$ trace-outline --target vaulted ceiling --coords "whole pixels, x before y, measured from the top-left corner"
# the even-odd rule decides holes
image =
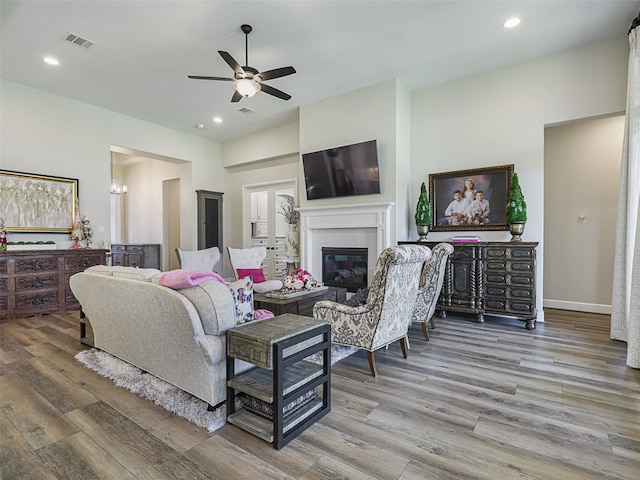
[[[542,56],[626,33],[640,9],[639,0],[503,1],[201,1],[1,0],[1,76],[5,79],[174,129],[222,141],[296,120],[300,106],[396,77],[411,91]],[[249,65],[263,71],[292,64],[298,73],[267,82],[293,96],[288,102],[260,92],[255,96],[232,104],[232,82],[190,80],[186,75],[232,76],[232,70],[216,51],[228,51],[241,65],[245,64],[245,37],[239,26],[245,23],[254,26],[249,38]],[[90,50],[62,40],[69,32],[96,43]],[[507,30],[501,24],[514,15],[523,20],[516,29]],[[45,56],[55,57],[60,63],[54,67],[43,62]],[[214,116],[222,117],[222,123],[213,123]]]

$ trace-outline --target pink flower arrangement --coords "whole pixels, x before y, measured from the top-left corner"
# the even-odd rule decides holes
[[[295,290],[312,289],[315,283],[312,275],[307,271],[303,269],[297,269],[296,271],[285,276],[284,281],[284,285],[286,289]]]

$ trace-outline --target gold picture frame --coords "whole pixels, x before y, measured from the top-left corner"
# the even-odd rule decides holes
[[[510,188],[514,164],[447,172],[429,175],[429,195],[432,206],[432,220],[431,231],[473,231],[508,230],[509,228],[506,218],[506,205]],[[466,218],[460,218],[453,221],[451,215],[447,215],[450,206],[454,200],[455,194],[459,190],[463,201],[465,197],[465,185],[467,180],[471,180],[473,184],[473,195],[469,195],[468,203],[472,202],[471,196],[475,197],[475,193],[482,192],[484,199],[490,204],[490,213],[481,218],[483,214],[476,214],[478,218],[474,217],[467,208],[466,213]]]
[[[10,232],[39,232],[70,233],[72,229],[78,193],[78,179],[33,174],[0,169],[0,203],[6,229]]]

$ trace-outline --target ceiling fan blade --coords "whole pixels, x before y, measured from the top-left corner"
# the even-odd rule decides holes
[[[260,84],[261,88],[261,91],[284,100],[288,100],[292,97],[291,96],[275,88],[270,86],[263,83]]]
[[[222,51],[218,51],[218,52],[229,66],[233,69],[236,74],[244,74],[245,72],[244,70],[238,63],[229,53]]]
[[[188,78],[193,79],[211,80],[228,81],[233,81],[235,80],[231,78],[221,77],[199,76],[191,75],[188,75]]]
[[[239,102],[243,97],[239,92],[235,91],[232,97],[231,102]]]
[[[282,77],[296,73],[296,70],[291,66],[287,66],[258,73],[262,80],[268,80]]]

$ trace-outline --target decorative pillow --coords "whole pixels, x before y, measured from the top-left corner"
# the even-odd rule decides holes
[[[251,276],[227,284],[234,300],[236,317],[236,323],[241,324],[254,320],[253,303],[253,281]]]
[[[253,276],[253,283],[261,283],[265,281],[265,277],[262,269],[260,268],[253,269],[249,269],[237,268],[238,277],[241,279],[251,276]]]

